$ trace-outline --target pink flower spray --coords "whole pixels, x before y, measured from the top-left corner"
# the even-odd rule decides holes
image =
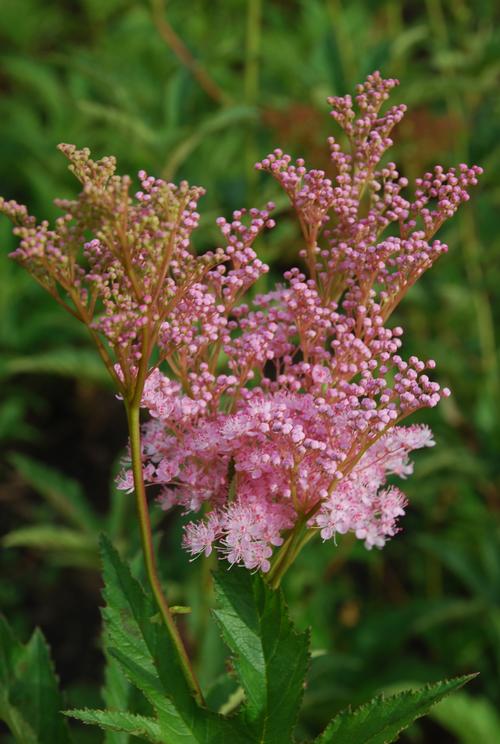
[[[448,248],[434,235],[468,197],[482,170],[477,166],[446,169],[438,166],[416,181],[412,190],[393,162],[380,162],[392,144],[391,132],[404,116],[405,106],[382,107],[397,82],[374,73],[350,96],[330,98],[333,118],[344,132],[347,149],[330,136],[331,174],[312,168],[277,149],[255,166],[278,180],[297,215],[304,242],[301,268],[290,268],[273,290],[245,305],[245,294],[268,270],[253,247],[262,230],[273,228],[272,207],[235,211],[231,220],[217,219],[222,245],[200,256],[192,249],[191,236],[198,224],[197,203],[204,190],[181,183],[179,187],[139,172],[140,189],[132,196],[130,178],[116,176],[113,157],[94,162],[88,151],[60,145],[83,188],[76,200],[58,200],[63,213],[52,229],[45,221],[38,225],[23,206],[1,200],[0,209],[15,221],[20,244],[13,255],[65,308],[87,325],[129,411],[142,406],[151,414],[141,433],[140,449],[132,447],[143,474],[125,470],[119,481],[125,491],[146,483],[160,486],[159,504],[166,510],[179,505],[185,512],[202,514],[185,528],[184,545],[193,556],[214,551],[234,563],[266,572],[275,587],[303,544],[317,532],[325,540],[350,531],[369,548],[380,547],[396,533],[407,502],[402,491],[386,483],[389,474],[405,478],[412,473],[411,451],[435,444],[427,426],[400,424],[416,410],[434,406],[450,392],[429,377],[435,361],[400,357],[402,329],[389,323],[391,315],[410,287]]]

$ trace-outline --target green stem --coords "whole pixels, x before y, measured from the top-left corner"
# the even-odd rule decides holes
[[[262,0],[247,0],[247,20],[246,43],[245,76],[244,83],[246,103],[255,104],[258,96],[259,78],[259,56],[261,32]]]
[[[130,441],[132,466],[137,509],[139,518],[142,546],[147,576],[156,602],[165,627],[176,650],[181,667],[189,687],[192,693],[199,704],[203,704],[203,698],[199,684],[195,676],[185,647],[163,592],[158,574],[153,544],[151,525],[143,476],[141,450],[139,404],[126,404]]]
[[[272,589],[278,588],[284,575],[295,560],[306,543],[316,534],[317,530],[308,528],[307,523],[308,517],[300,519],[278,552],[271,568],[266,577],[267,582]]]
[[[247,0],[246,36],[245,43],[244,93],[245,103],[251,107],[257,107],[259,95],[259,78],[262,16],[262,0]],[[255,150],[255,126],[250,124],[245,133],[245,158],[248,174],[250,194],[254,190],[257,178],[257,173],[253,166],[257,158]]]

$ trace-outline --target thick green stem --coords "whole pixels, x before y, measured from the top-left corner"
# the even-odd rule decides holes
[[[295,560],[306,543],[316,534],[317,530],[308,528],[307,525],[307,518],[302,518],[296,525],[278,552],[271,568],[266,578],[271,588],[276,589],[278,588],[285,573]]]
[[[162,589],[158,574],[153,544],[150,518],[142,470],[142,465],[140,431],[140,407],[136,404],[130,404],[126,406],[129,429],[132,465],[136,502],[140,525],[142,545],[147,576],[157,605],[164,624],[178,655],[179,661],[187,682],[198,703],[203,704],[203,698],[200,687],[194,673],[186,650]]]

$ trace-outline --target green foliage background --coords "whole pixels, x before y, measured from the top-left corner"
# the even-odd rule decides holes
[[[312,646],[316,650],[305,698],[304,736],[315,734],[338,707],[364,700],[377,691],[474,671],[481,674],[467,690],[437,707],[433,722],[414,725],[405,742],[500,742],[500,724],[492,704],[500,699],[500,483],[499,362],[495,335],[499,326],[500,246],[497,215],[500,204],[500,9],[495,0],[427,0],[423,3],[386,0],[171,0],[165,5],[158,0],[0,0],[0,194],[27,203],[38,217],[54,217],[53,196],[71,195],[74,185],[55,147],[60,140],[90,147],[96,155],[116,154],[121,172],[144,169],[171,179],[186,179],[206,187],[199,246],[215,241],[214,218],[235,208],[277,200],[280,225],[260,243],[261,255],[273,266],[271,281],[296,258],[300,240],[293,218],[271,181],[254,172],[253,163],[277,145],[319,167],[329,167],[324,140],[333,129],[325,97],[348,92],[375,68],[402,81],[394,97],[410,106],[392,156],[411,179],[436,163],[474,162],[486,169],[478,191],[443,233],[452,250],[409,294],[396,319],[407,329],[406,352],[436,357],[440,382],[451,386],[454,396],[421,417],[435,429],[437,447],[417,457],[416,474],[404,485],[412,503],[402,531],[382,552],[368,553],[348,540],[308,546],[285,586],[297,625],[313,627]],[[6,255],[13,245],[6,220],[0,224],[0,417],[2,526],[7,536],[1,558],[0,606],[22,635],[40,623],[53,645],[56,663],[75,708],[98,701],[102,658],[97,644],[99,587],[96,565],[97,530],[104,527],[133,557],[138,545],[131,505],[109,487],[111,462],[121,454],[125,439],[125,422],[83,332]],[[207,565],[190,563],[178,550],[180,523],[172,518],[163,521],[162,561],[170,595],[177,603],[194,605],[185,632],[203,639],[194,650],[215,693],[224,655],[207,612]],[[100,741],[87,730],[80,741]]]

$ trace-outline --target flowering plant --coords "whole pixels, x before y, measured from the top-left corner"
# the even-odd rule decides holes
[[[13,220],[20,243],[12,255],[70,313],[87,326],[126,409],[131,443],[118,485],[136,496],[145,564],[153,599],[143,592],[106,539],[104,543],[106,645],[125,677],[141,691],[155,715],[144,717],[121,708],[104,711],[72,711],[70,715],[112,729],[163,742],[291,741],[308,660],[308,640],[293,630],[278,586],[303,546],[317,535],[326,541],[351,531],[367,548],[380,547],[397,532],[407,499],[387,476],[406,477],[412,473],[411,451],[435,444],[428,426],[402,424],[415,410],[434,406],[450,392],[428,377],[436,362],[400,356],[402,328],[388,324],[392,313],[412,285],[448,248],[434,235],[467,198],[482,169],[465,165],[446,170],[439,166],[416,181],[413,196],[406,195],[407,180],[392,162],[381,162],[392,142],[390,133],[405,113],[403,104],[382,109],[397,81],[373,72],[352,96],[330,98],[332,116],[344,132],[347,150],[331,136],[332,177],[277,149],[255,166],[277,179],[296,213],[304,241],[300,257],[304,267],[286,270],[282,283],[245,304],[246,293],[268,270],[253,246],[263,231],[274,228],[273,204],[217,219],[222,245],[198,256],[190,239],[198,224],[197,204],[204,191],[183,182],[178,186],[139,172],[140,189],[131,197],[131,178],[116,176],[114,158],[92,161],[89,150],[60,145],[82,187],[76,200],[56,200],[63,213],[53,228],[32,218],[24,206],[1,200],[0,209]],[[238,568],[217,574],[219,606],[214,614],[234,658],[243,693],[230,717],[209,710],[160,581],[154,551],[146,487],[155,485],[161,509],[179,507],[196,517],[186,525],[183,545],[192,556],[215,554]],[[445,694],[464,682],[463,678],[383,701],[376,698],[363,713],[339,715],[317,742],[391,742],[398,732]],[[148,410],[149,419],[141,425],[140,408]],[[290,682],[281,688],[285,670]]]

